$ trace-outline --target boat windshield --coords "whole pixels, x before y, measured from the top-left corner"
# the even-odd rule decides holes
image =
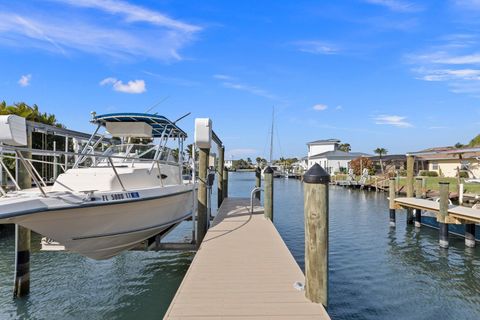
[[[105,151],[105,155],[111,155],[133,159],[138,159],[153,160],[157,151],[158,146],[153,144],[123,144],[117,145],[111,147]],[[159,151],[160,155],[159,160],[168,161],[175,161],[174,157],[170,148],[164,147]]]

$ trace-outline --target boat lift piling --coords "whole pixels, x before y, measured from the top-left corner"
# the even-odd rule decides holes
[[[449,182],[439,182],[440,195],[439,206],[439,213],[437,216],[437,220],[439,224],[439,245],[441,248],[448,249],[449,245],[448,220],[447,222],[448,216],[448,208],[449,202],[448,204]]]
[[[424,179],[421,177],[417,177],[415,180],[415,196],[417,199],[421,199],[423,195],[422,189],[423,181]],[[421,227],[421,223],[422,217],[421,218],[422,210],[420,209],[415,209],[415,228],[419,228]]]
[[[407,168],[406,189],[407,197],[413,197],[414,191],[414,165],[415,159],[413,155],[407,154],[407,165],[406,163]],[[407,208],[407,225],[414,225],[413,209],[409,208]]]
[[[395,227],[396,225],[396,216],[395,199],[396,189],[395,191],[396,179],[393,177],[389,179],[389,223],[390,227]]]
[[[273,175],[274,171],[273,170],[269,165],[264,171],[265,190],[264,191],[264,212],[265,218],[269,219],[269,220],[273,221],[274,215],[274,203],[273,205],[274,187]]]

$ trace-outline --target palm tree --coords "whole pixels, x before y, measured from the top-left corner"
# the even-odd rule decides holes
[[[384,148],[376,148],[374,151],[374,153],[379,155],[379,159],[382,173],[382,176],[384,173],[384,169],[382,160],[382,156],[387,154],[388,152],[388,150]]]
[[[351,151],[351,147],[349,143],[343,143],[338,146],[338,150],[346,152],[350,152]]]

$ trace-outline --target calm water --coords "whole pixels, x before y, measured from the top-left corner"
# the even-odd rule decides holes
[[[423,227],[419,233],[412,227],[406,227],[405,215],[397,214],[397,228],[393,231],[388,227],[387,204],[384,194],[331,187],[330,196],[330,300],[329,313],[333,319],[480,319],[480,246],[475,249],[466,249],[461,238],[451,238],[449,252],[437,248],[437,231]],[[193,257],[191,253],[128,252],[110,260],[97,262],[72,253],[36,252],[32,253],[31,295],[23,300],[15,301],[11,298],[13,271],[13,232],[5,229],[0,231],[0,319],[161,319]],[[299,181],[278,179],[275,183],[275,223],[288,246],[302,268],[304,264],[303,245],[303,201],[302,186]],[[230,177],[230,195],[247,197],[254,183],[254,176],[250,173],[232,173]],[[190,236],[189,222],[170,235],[168,240],[178,240]]]

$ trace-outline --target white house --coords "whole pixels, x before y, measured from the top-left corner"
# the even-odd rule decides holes
[[[308,149],[308,163],[307,168],[312,167],[316,162],[330,174],[341,171],[342,168],[347,169],[350,161],[361,156],[369,156],[368,154],[356,152],[346,152],[337,150],[341,140],[335,139],[329,139],[325,140],[319,140],[307,143]]]
[[[307,157],[309,157],[323,153],[329,151],[333,151],[337,150],[338,146],[339,145],[341,141],[337,139],[327,139],[325,140],[318,140],[307,143],[308,148],[308,152]]]
[[[235,160],[231,159],[229,160],[225,160],[224,163],[224,167],[228,169],[232,168],[233,166],[233,161]]]

